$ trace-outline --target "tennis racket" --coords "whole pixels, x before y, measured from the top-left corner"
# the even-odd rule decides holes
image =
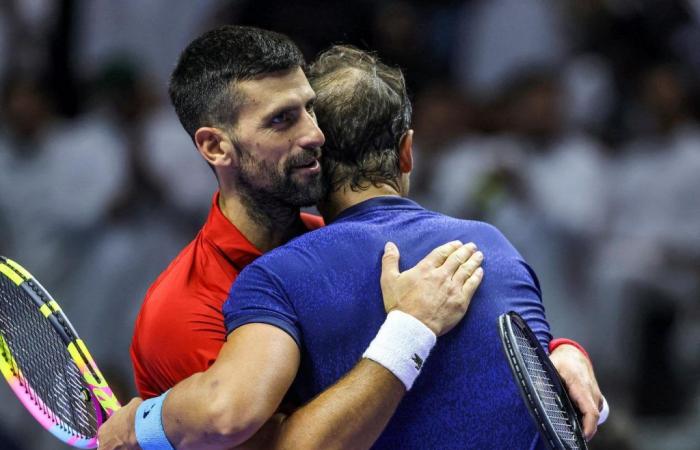
[[[63,442],[78,448],[97,448],[97,429],[120,405],[83,343],[57,303],[32,275],[17,263],[0,255],[0,370],[13,391],[25,407],[42,426]]]
[[[557,372],[532,331],[521,317],[514,311],[499,316],[498,321],[499,331],[505,354],[512,372],[529,412],[548,447],[554,450],[588,449],[577,413],[566,392]]]

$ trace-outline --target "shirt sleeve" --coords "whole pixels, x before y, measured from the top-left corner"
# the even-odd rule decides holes
[[[514,309],[526,322],[538,339],[542,347],[547,351],[549,342],[552,338],[549,325],[545,315],[545,310],[542,298],[538,279],[534,271],[528,264],[521,260],[516,263],[518,267],[515,273],[519,275],[514,277],[515,289]]]
[[[263,323],[275,326],[288,333],[301,348],[301,332],[296,312],[279,278],[272,272],[256,261],[244,269],[235,281],[223,306],[223,312],[227,335],[237,328],[250,323]]]
[[[546,318],[540,285],[534,270],[527,264],[519,253],[499,230],[492,226],[487,226],[485,234],[489,247],[485,252],[486,258],[485,267],[486,273],[485,282],[489,282],[488,277],[494,277],[495,283],[491,285],[494,293],[499,297],[507,300],[509,309],[519,314],[526,322],[537,337],[542,347],[546,350],[551,339],[550,327]],[[496,267],[488,265],[490,257],[499,261]]]

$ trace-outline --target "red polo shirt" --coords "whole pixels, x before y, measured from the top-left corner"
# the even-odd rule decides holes
[[[196,237],[174,260],[148,290],[136,321],[130,352],[138,391],[143,398],[150,398],[161,394],[192,374],[206,370],[215,360],[226,338],[222,306],[238,273],[262,253],[224,216],[218,207],[218,193],[214,196],[212,207],[207,221]],[[301,218],[310,230],[324,225],[320,217],[302,213]]]

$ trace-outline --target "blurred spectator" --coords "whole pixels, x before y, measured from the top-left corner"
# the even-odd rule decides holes
[[[124,181],[123,155],[120,150],[118,140],[108,126],[88,120],[66,122],[54,117],[42,87],[27,77],[8,82],[5,98],[3,140],[6,146],[1,150],[0,179],[3,195],[0,202],[12,241],[13,254],[22,255],[26,264],[41,274],[57,280],[63,275],[53,262],[60,258],[69,260],[73,253],[67,239],[91,226],[106,214],[111,202]]]
[[[209,208],[209,200],[217,187],[216,180],[213,173],[199,155],[189,136],[184,130],[170,105],[161,103],[146,120],[144,131],[144,146],[147,150],[144,155],[144,163],[146,172],[162,189],[164,200],[183,215],[190,218],[193,226],[199,227]]]
[[[137,62],[144,72],[155,79],[158,94],[165,93],[168,79],[182,48],[201,31],[205,21],[213,9],[224,3],[224,0],[202,0],[195,2],[187,0],[121,0],[116,2],[109,0],[74,0],[76,4],[76,40],[75,57],[80,62],[82,74],[93,78],[115,55],[124,55]]]
[[[50,0],[21,1],[17,0],[5,0],[0,3],[0,73],[6,74],[6,71],[33,71],[38,68],[45,69],[49,57],[49,47],[48,36],[51,28],[55,26],[57,3]]]
[[[332,43],[345,42],[377,51],[383,59],[404,68],[415,108],[414,120],[417,169],[412,179],[412,194],[428,207],[456,216],[490,221],[498,225],[537,271],[554,333],[580,339],[592,354],[601,386],[614,407],[611,422],[601,428],[592,448],[697,449],[700,414],[700,233],[700,126],[698,122],[700,83],[700,0],[477,0],[281,1],[271,0],[205,1],[7,0],[0,5],[0,253],[20,260],[57,296],[108,376],[129,392],[127,351],[136,312],[146,288],[204,220],[216,183],[165,99],[168,76],[181,49],[199,31],[224,23],[252,24],[288,33],[310,58]],[[0,409],[0,424],[7,433],[18,431],[25,448],[57,448],[20,407]],[[672,423],[643,419],[675,415]]]
[[[620,342],[638,354],[637,365],[622,364],[619,359],[625,350],[617,346],[608,349],[605,360],[617,365],[617,374],[635,379],[641,392],[648,391],[650,385],[664,384],[678,401],[669,403],[667,394],[653,397],[636,395],[638,411],[647,414],[678,413],[685,404],[679,399],[688,399],[677,378],[685,369],[674,362],[676,350],[671,341],[680,318],[688,312],[696,311],[700,281],[697,268],[700,261],[700,207],[697,202],[700,191],[697,175],[700,171],[700,127],[689,111],[689,92],[675,66],[655,65],[644,71],[639,84],[639,102],[631,115],[631,126],[637,137],[626,145],[616,164],[615,188],[611,193],[616,213],[612,221],[607,242],[601,251],[597,277],[601,291],[606,292],[608,300],[598,305],[611,330],[618,330]],[[627,323],[624,327],[612,325]],[[651,338],[655,345],[648,345]]]
[[[563,62],[570,45],[562,25],[562,18],[560,13],[561,3],[538,0],[476,0],[471,2],[467,2],[462,10],[457,37],[459,45],[454,56],[455,72],[462,87],[465,91],[480,98],[490,98],[499,93],[501,88],[521,70],[531,67],[557,67]]]
[[[561,75],[562,86],[565,92],[563,104],[566,125],[569,130],[586,132],[598,137],[606,138],[618,101],[614,77],[609,63],[599,55],[592,53],[584,53],[571,58],[566,64]]]

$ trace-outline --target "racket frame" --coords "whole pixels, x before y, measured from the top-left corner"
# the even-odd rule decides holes
[[[587,450],[588,448],[577,413],[555,368],[535,335],[524,320],[516,313],[511,311],[498,317],[499,332],[505,355],[518,386],[520,392],[529,412],[546,444],[553,450],[570,450],[570,446],[560,438],[555,429],[543,406],[539,395],[530,377],[525,370],[526,366],[521,353],[517,348],[516,337],[513,331],[513,325],[517,326],[532,344],[539,359],[550,376],[550,380],[557,394],[558,403],[561,408],[570,418],[574,434],[579,442],[581,449]]]
[[[48,292],[29,272],[16,262],[0,255],[0,275],[7,278],[24,291],[32,300],[37,308],[61,338],[70,357],[77,367],[90,391],[82,394],[88,395],[95,411],[97,429],[121,406],[93,359],[87,348],[58,304]],[[17,365],[11,350],[0,333],[0,351],[4,354],[0,361],[0,371],[19,400],[36,420],[48,431],[60,440],[74,447],[81,448],[94,448],[98,445],[96,436],[85,438],[76,435],[50,420],[48,416],[55,414],[33,390],[31,386],[21,381],[21,370]]]

